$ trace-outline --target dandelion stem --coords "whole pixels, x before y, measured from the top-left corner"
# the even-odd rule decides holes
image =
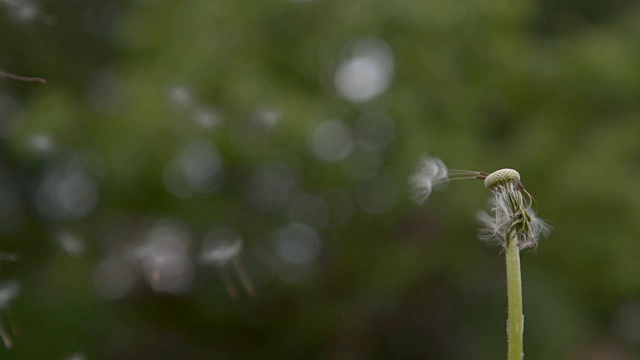
[[[236,298],[238,295],[238,291],[229,274],[228,274],[226,269],[221,269],[221,277],[224,285],[228,293],[228,295],[232,298]]]
[[[506,264],[508,307],[508,320],[507,324],[508,346],[508,360],[522,360],[523,356],[523,342],[524,320],[522,301],[522,291],[520,262],[519,249],[515,232],[510,232],[508,236],[508,247],[506,253]]]
[[[6,348],[11,349],[13,345],[13,342],[9,334],[8,333],[5,329],[1,321],[0,322],[0,337],[4,343]]]
[[[36,77],[29,77],[17,75],[5,72],[0,70],[0,78],[4,77],[7,78],[20,81],[29,82],[37,82],[42,84],[46,84],[47,80],[42,78]]]
[[[239,278],[242,284],[247,292],[250,296],[255,296],[256,292],[255,287],[254,287],[252,282],[248,275],[242,266],[239,259],[235,258],[233,262]]]

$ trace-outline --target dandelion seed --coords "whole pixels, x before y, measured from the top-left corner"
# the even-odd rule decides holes
[[[448,170],[445,164],[439,158],[435,158],[424,156],[421,160],[415,173],[410,177],[409,181],[413,191],[413,198],[418,203],[423,203],[428,198],[432,191],[434,185],[438,185],[448,181]]]
[[[233,281],[228,269],[229,263],[233,267],[240,282],[246,291],[250,296],[255,296],[256,292],[255,288],[251,280],[240,261],[240,256],[243,246],[243,242],[240,236],[230,229],[223,228],[221,229],[212,229],[206,236],[202,251],[200,257],[200,261],[205,264],[213,264],[218,267],[221,278],[230,297],[235,298],[238,296],[238,290]]]

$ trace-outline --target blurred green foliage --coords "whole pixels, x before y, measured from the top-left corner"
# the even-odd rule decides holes
[[[1,358],[174,359],[496,359],[504,358],[506,305],[503,259],[496,249],[485,249],[476,238],[474,215],[488,196],[480,182],[454,182],[419,207],[412,203],[406,181],[423,153],[439,156],[452,168],[490,171],[502,167],[518,168],[529,191],[536,197],[540,215],[556,228],[537,250],[522,253],[525,314],[525,353],[529,359],[632,359],[640,356],[640,191],[640,120],[640,10],[634,2],[461,0],[456,2],[311,0],[307,1],[91,1],[72,2],[40,1],[35,12],[25,12],[23,2],[0,1],[0,70],[48,78],[47,86],[0,79],[0,198],[11,206],[0,207],[1,250],[18,254],[19,262],[2,262],[1,279],[18,281],[21,291],[0,314],[0,318],[15,342],[13,348],[0,350]],[[140,276],[126,294],[110,300],[96,293],[97,271],[103,259],[124,256],[154,225],[167,223],[186,232],[194,274],[188,290],[173,294],[154,290],[153,279]],[[351,177],[345,161],[323,162],[310,150],[314,129],[326,120],[337,119],[351,127],[370,114],[383,114],[395,123],[394,141],[378,153],[380,164],[372,176]],[[302,194],[341,200],[328,205],[330,226],[317,228],[319,255],[307,264],[281,264],[276,236],[299,216],[289,203]],[[350,101],[336,86],[336,72],[366,38],[390,48],[393,64],[390,86],[363,101]],[[257,296],[230,297],[224,287],[224,270],[196,262],[207,231],[218,226],[233,228],[245,241],[240,260],[257,286]],[[170,166],[194,141],[220,156],[224,175],[205,191],[191,191],[182,183],[172,190]],[[291,179],[290,197],[280,206],[257,203],[252,192],[258,173],[277,180],[269,194]],[[43,211],[43,183],[67,178],[72,212]],[[79,239],[77,252],[64,246],[64,233]]]

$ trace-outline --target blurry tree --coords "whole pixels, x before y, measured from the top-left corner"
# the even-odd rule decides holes
[[[494,359],[504,356],[504,299],[502,258],[476,241],[474,215],[486,196],[480,183],[455,183],[421,209],[409,201],[406,181],[422,152],[435,153],[453,167],[487,170],[508,166],[517,168],[538,199],[539,213],[556,228],[535,254],[523,253],[526,321],[525,348],[528,358],[633,358],[639,355],[640,264],[634,256],[640,251],[640,196],[633,186],[639,182],[640,84],[640,12],[633,2],[463,1],[454,2],[388,1],[132,1],[36,2],[0,0],[0,69],[18,74],[38,74],[50,82],[45,86],[0,80],[0,249],[20,255],[19,263],[2,263],[2,278],[21,282],[20,291],[1,315],[14,336],[15,348],[1,355],[14,358],[201,358]],[[258,288],[255,298],[241,292],[243,270]]]

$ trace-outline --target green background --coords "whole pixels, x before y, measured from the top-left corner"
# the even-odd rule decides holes
[[[506,357],[504,257],[477,241],[475,215],[490,195],[479,181],[455,181],[420,205],[412,203],[408,180],[423,153],[439,157],[451,168],[490,171],[504,167],[516,168],[538,204],[539,214],[555,228],[536,250],[522,252],[525,317],[525,353],[527,359],[634,359],[640,356],[640,140],[640,9],[633,1],[423,1],[247,0],[0,1],[0,71],[47,78],[47,85],[0,79],[0,250],[18,255],[18,262],[0,262],[0,319],[14,341],[12,349],[0,349],[2,359],[498,359]],[[164,229],[180,243],[188,279],[178,291],[162,291],[153,280],[170,274],[150,272],[141,253],[156,229]],[[230,228],[245,241],[239,260],[258,290],[252,298],[243,290],[231,262],[217,267],[198,261],[210,229]],[[105,295],[100,268],[133,276],[123,291]],[[340,130],[322,138],[333,161],[325,161],[313,151],[314,133],[328,120]],[[224,287],[228,275],[240,291],[234,299]],[[365,124],[381,124],[368,139]],[[218,166],[215,174],[203,172],[201,165]],[[190,183],[188,173],[205,182]],[[157,261],[175,261],[173,253]]]

